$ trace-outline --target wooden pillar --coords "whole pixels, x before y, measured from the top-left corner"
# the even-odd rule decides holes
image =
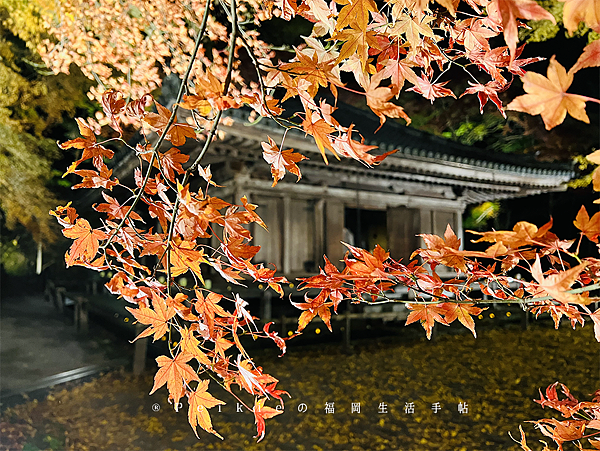
[[[292,205],[290,197],[286,195],[283,199],[283,248],[282,265],[284,274],[289,274],[292,270],[291,266],[292,262],[291,258],[295,242],[294,238],[291,234],[292,225],[291,218],[291,213]],[[300,243],[296,243],[296,245],[300,245]]]
[[[333,265],[339,268],[343,267],[339,260],[342,260],[347,249],[341,243],[343,240],[344,216],[344,204],[340,200],[330,199],[325,202],[325,224],[324,237],[326,254]]]
[[[315,263],[317,268],[320,266],[325,265],[322,259],[325,252],[325,225],[324,221],[325,209],[325,199],[318,199],[315,204],[315,222],[314,249]]]
[[[261,317],[263,322],[266,323],[272,320],[272,292],[269,287],[263,294],[261,301]]]
[[[89,328],[88,303],[88,299],[82,296],[77,296],[75,299],[75,304],[74,321],[76,330],[83,333],[87,333]]]
[[[463,250],[464,250],[464,232],[463,225],[462,210],[457,210],[455,213],[456,234],[457,236],[461,241],[460,248],[458,249]]]
[[[148,338],[143,338],[136,340],[134,348],[133,374],[137,376],[141,375],[145,369],[146,359],[148,343]],[[144,330],[145,326],[138,323],[136,326],[136,336]]]

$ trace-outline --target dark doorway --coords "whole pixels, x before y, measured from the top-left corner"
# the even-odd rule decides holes
[[[363,248],[372,251],[378,243],[386,251],[388,247],[387,222],[387,214],[385,210],[374,210],[350,208],[345,208],[344,225],[344,241],[355,246]]]

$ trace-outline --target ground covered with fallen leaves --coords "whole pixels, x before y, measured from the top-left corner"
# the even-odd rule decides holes
[[[27,451],[43,449],[62,450],[284,450],[506,450],[519,448],[508,436],[509,431],[517,438],[520,423],[528,434],[528,443],[536,450],[541,434],[525,421],[554,415],[533,402],[538,390],[558,380],[568,386],[576,397],[584,400],[599,387],[600,349],[594,339],[591,324],[572,330],[565,324],[556,331],[550,322],[535,322],[526,332],[515,325],[488,327],[478,324],[478,338],[447,327],[432,343],[423,338],[423,331],[410,327],[402,329],[413,334],[356,343],[351,354],[335,344],[295,347],[291,341],[289,353],[279,360],[274,349],[252,353],[266,372],[280,378],[279,388],[290,391],[292,399],[286,400],[284,413],[267,422],[267,435],[261,443],[255,444],[256,430],[252,413],[236,413],[236,402],[212,381],[209,388],[214,396],[227,402],[220,413],[214,408],[210,411],[215,429],[226,438],[222,441],[202,431],[198,440],[187,423],[187,405],[177,414],[168,403],[165,388],[148,397],[152,382],[152,374],[137,378],[123,371],[108,373],[88,383],[70,385],[65,389],[55,390],[43,400],[33,401],[5,410],[2,415],[2,442]],[[360,413],[351,413],[352,402],[362,404]],[[467,403],[468,413],[458,413],[459,402]],[[334,413],[325,413],[326,402],[334,402]],[[414,414],[405,413],[406,403],[414,403]],[[432,409],[432,403],[439,403],[442,409],[435,414]],[[297,411],[301,403],[306,404],[307,412]],[[383,402],[388,413],[379,413]]]

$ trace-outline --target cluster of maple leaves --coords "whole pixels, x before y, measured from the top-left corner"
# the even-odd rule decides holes
[[[260,248],[252,245],[247,224],[267,227],[245,197],[234,205],[208,193],[220,187],[213,181],[210,166],[201,166],[201,160],[217,133],[219,124],[227,109],[247,107],[256,115],[270,117],[287,129],[297,128],[313,138],[327,163],[326,149],[336,157],[354,158],[368,166],[377,164],[393,151],[380,155],[369,153],[377,148],[364,143],[354,125],[340,126],[326,92],[336,99],[340,88],[364,94],[367,105],[383,124],[389,117],[411,121],[400,105],[395,103],[405,85],[433,102],[436,97],[456,95],[439,80],[452,65],[464,69],[473,81],[462,95],[477,94],[482,108],[490,99],[503,114],[506,114],[497,94],[507,88],[514,74],[522,77],[526,93],[511,102],[508,109],[541,115],[547,129],[562,123],[567,113],[586,123],[585,101],[598,101],[566,92],[578,70],[600,65],[600,41],[591,42],[569,72],[552,57],[549,62],[547,77],[526,71],[522,67],[541,58],[519,59],[523,47],[517,47],[518,19],[555,19],[532,0],[389,0],[378,5],[371,0],[339,0],[328,4],[323,0],[222,3],[231,30],[212,19],[210,2],[192,2],[196,7],[178,16],[176,2],[161,6],[160,1],[131,3],[140,11],[157,18],[163,6],[170,12],[164,18],[167,31],[183,17],[195,25],[173,35],[139,33],[138,14],[124,10],[120,2],[95,2],[103,8],[119,3],[117,11],[135,33],[128,45],[106,46],[107,34],[117,29],[126,37],[127,29],[116,20],[95,34],[86,32],[84,42],[93,47],[102,43],[102,53],[67,45],[87,22],[74,20],[80,3],[70,2],[65,5],[64,21],[53,28],[62,46],[54,69],[65,70],[79,55],[93,62],[91,72],[100,80],[111,75],[102,69],[104,64],[124,71],[123,58],[130,54],[139,71],[148,66],[138,50],[145,45],[161,51],[151,60],[162,64],[165,70],[183,74],[182,85],[172,110],[159,104],[123,78],[118,81],[125,93],[109,89],[101,94],[104,121],[118,136],[107,141],[120,142],[138,157],[139,165],[133,173],[134,186],[127,186],[114,177],[107,163],[115,155],[106,142],[98,142],[94,121],[77,119],[81,137],[62,143],[62,149],[76,149],[80,155],[66,173],[82,177],[74,187],[100,189],[105,202],[93,206],[102,219],[95,227],[68,205],[51,212],[63,227],[63,234],[74,241],[65,257],[67,266],[80,265],[99,271],[111,268],[115,274],[105,286],[133,306],[128,308],[138,322],[148,326],[137,338],[152,336],[155,341],[168,334],[170,355],[160,356],[152,394],[166,384],[169,396],[177,410],[181,399],[188,399],[188,419],[195,431],[197,426],[218,436],[207,410],[223,402],[208,393],[209,377],[221,385],[255,415],[259,441],[265,436],[265,420],[282,412],[264,404],[272,398],[284,403],[276,379],[257,366],[241,344],[240,336],[271,339],[284,353],[287,340],[270,331],[270,323],[260,330],[240,294],[227,297],[205,288],[203,272],[209,266],[231,284],[242,285],[247,280],[263,283],[281,295],[287,279],[276,275],[276,269],[251,262]],[[564,315],[574,327],[590,317],[600,342],[600,309],[592,313],[587,306],[595,301],[588,293],[600,287],[600,259],[580,257],[576,240],[561,240],[551,231],[552,221],[541,227],[520,221],[511,231],[482,232],[479,241],[491,244],[485,251],[461,251],[460,241],[449,226],[444,236],[421,235],[428,248],[415,250],[410,262],[396,261],[378,245],[372,252],[349,245],[341,271],[327,259],[318,275],[300,280],[302,288],[318,290],[318,295],[294,304],[301,311],[297,333],[318,315],[331,330],[331,315],[345,299],[353,302],[391,302],[386,294],[399,285],[408,287],[415,300],[406,301],[410,312],[406,324],[419,321],[430,338],[435,322],[447,325],[457,320],[475,334],[473,317],[482,311],[483,296],[519,304],[538,315],[547,312],[553,316],[557,328]],[[240,21],[249,15],[259,22],[275,15],[287,20],[299,14],[315,25],[304,45],[294,48],[294,57],[285,63],[278,60]],[[267,137],[262,156],[271,167],[274,185],[289,172],[302,178],[298,164],[306,157]],[[563,20],[569,32],[575,30],[580,21],[599,31],[597,0],[566,0]],[[583,206],[574,224],[581,231],[579,243],[584,237],[597,244],[600,235],[600,213],[590,218]],[[561,447],[562,427],[580,431],[583,437],[584,426],[539,422]],[[585,405],[568,413],[586,412],[588,429],[599,429],[600,410]],[[143,141],[132,147],[123,139],[123,124],[138,126]],[[257,79],[245,80],[237,68],[242,51],[251,62]],[[194,160],[179,148],[191,138],[200,141],[202,150]],[[164,54],[170,43],[182,41],[172,49],[186,48],[173,68]],[[303,111],[290,116],[284,111],[287,98],[299,98]],[[443,281],[434,270],[438,264],[455,270],[456,278]],[[212,57],[203,43],[206,37],[228,43],[225,51],[213,47]],[[195,283],[188,287],[178,286],[174,277],[190,273]],[[495,47],[489,41],[503,33],[506,46]],[[57,56],[47,41],[43,56],[49,60]],[[532,278],[516,279],[509,272],[517,268]],[[201,177],[203,188],[191,189],[192,177]],[[180,108],[189,112],[184,123],[176,118]],[[236,391],[241,391],[255,399],[247,405]],[[600,171],[594,171],[594,187],[600,191]],[[149,88],[156,71],[143,73]],[[85,8],[84,16],[91,21],[94,8]],[[208,237],[219,243],[216,248],[206,244]],[[598,154],[591,154],[590,161],[600,163]]]

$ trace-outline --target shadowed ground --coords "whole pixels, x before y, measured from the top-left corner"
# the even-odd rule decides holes
[[[91,330],[84,336],[76,332],[69,317],[58,314],[52,303],[44,301],[42,294],[16,297],[2,297],[0,323],[0,385],[2,402],[22,391],[28,391],[37,387],[42,388],[46,381],[51,384],[52,377],[63,373],[92,372],[124,364],[129,361],[127,355],[132,349],[124,343],[118,343],[114,336],[103,329],[92,325]]]
[[[599,386],[599,350],[591,325],[572,331],[566,322],[557,332],[550,321],[535,322],[527,332],[513,326],[490,328],[485,321],[478,321],[478,338],[449,327],[433,343],[423,339],[391,338],[357,343],[352,354],[346,354],[336,345],[294,347],[292,340],[289,354],[278,360],[276,349],[253,351],[256,363],[280,380],[279,388],[288,390],[294,398],[287,400],[285,413],[267,422],[267,437],[257,445],[252,437],[256,432],[252,414],[236,412],[235,400],[211,381],[209,389],[214,396],[227,402],[220,414],[215,407],[210,411],[215,429],[226,438],[222,441],[202,431],[198,440],[187,423],[187,405],[177,414],[168,403],[165,387],[149,397],[153,373],[137,378],[123,372],[111,372],[85,384],[71,384],[39,401],[25,403],[5,411],[2,420],[3,435],[27,451],[43,449],[96,450],[298,450],[491,450],[519,449],[507,434],[510,430],[517,438],[519,424],[523,425],[533,449],[542,448],[536,440],[543,438],[526,420],[557,416],[533,402],[539,387],[544,388],[557,380],[567,384],[575,396],[585,401]],[[335,402],[335,414],[325,414],[325,402]],[[468,402],[468,414],[458,413],[458,402]],[[415,414],[406,414],[404,410],[406,402],[414,402]],[[361,413],[351,413],[351,402],[361,402]],[[432,403],[440,402],[441,411],[433,414]],[[307,412],[298,413],[299,403],[307,404]],[[386,403],[387,413],[378,413],[381,402]]]

